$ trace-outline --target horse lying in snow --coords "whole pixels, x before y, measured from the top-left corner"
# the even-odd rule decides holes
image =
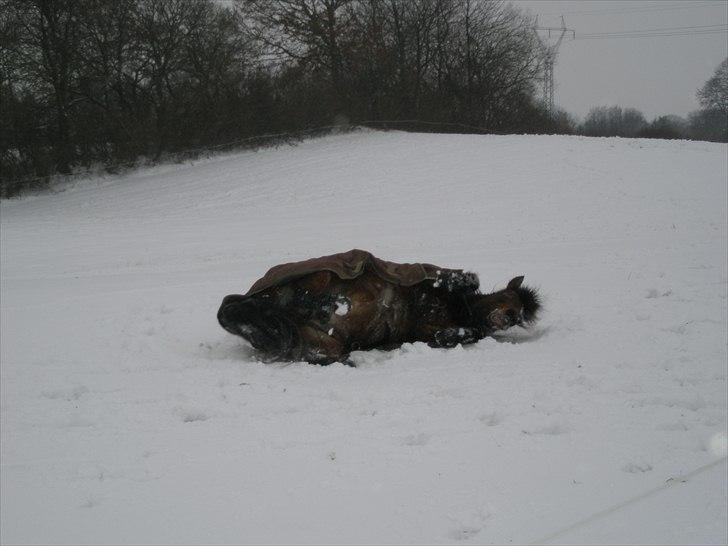
[[[379,259],[367,252],[355,249],[348,252],[273,267],[243,295],[229,295],[224,298],[217,315],[220,325],[230,333],[241,336],[269,360],[302,360],[318,364],[346,361],[351,351],[379,348],[390,349],[407,342],[423,341],[434,347],[452,347],[475,342],[495,332],[535,321],[540,305],[538,293],[522,285],[524,276],[514,277],[504,289],[488,294],[480,294],[477,274],[425,264],[398,264]]]

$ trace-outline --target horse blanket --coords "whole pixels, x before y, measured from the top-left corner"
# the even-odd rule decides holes
[[[462,270],[453,270],[430,264],[402,264],[386,261],[375,257],[369,252],[358,249],[353,249],[347,252],[300,261],[277,265],[269,269],[267,273],[253,284],[246,294],[248,296],[258,293],[272,287],[281,285],[306,275],[322,271],[329,271],[346,280],[356,278],[362,275],[366,270],[370,270],[384,280],[402,286],[412,286],[427,280],[437,281],[439,275],[444,272],[458,272],[462,274]]]

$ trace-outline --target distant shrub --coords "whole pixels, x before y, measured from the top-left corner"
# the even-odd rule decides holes
[[[644,138],[667,139],[684,139],[688,137],[687,130],[687,124],[685,120],[677,116],[661,116],[656,118],[640,130],[637,136]]]

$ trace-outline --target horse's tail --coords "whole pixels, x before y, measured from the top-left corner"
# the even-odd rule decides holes
[[[297,327],[286,315],[283,311],[273,306],[267,301],[255,296],[229,295],[224,298],[216,316],[221,326],[230,333],[243,337],[256,349],[273,358],[289,359],[293,357],[299,345],[300,338]]]

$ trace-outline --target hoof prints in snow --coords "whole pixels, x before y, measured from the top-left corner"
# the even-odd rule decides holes
[[[553,436],[565,434],[569,433],[570,429],[566,426],[559,423],[554,423],[548,425],[530,428],[531,429],[523,429],[521,433],[528,435],[542,435]]]
[[[450,538],[457,541],[463,541],[468,540],[474,537],[479,534],[482,530],[482,528],[476,527],[466,527],[468,526],[451,531],[449,534]]]
[[[90,509],[95,507],[99,505],[100,504],[100,500],[93,498],[88,498],[87,500],[82,503],[79,507],[79,508],[84,509]]]
[[[630,463],[621,468],[625,473],[633,473],[631,474],[650,472],[653,468],[651,464],[642,462],[644,463]]]
[[[653,288],[648,290],[646,295],[645,298],[648,299],[654,299],[662,297],[667,297],[673,294],[671,290],[667,290],[663,292],[661,292],[656,289]]]
[[[451,516],[450,519],[454,527],[449,531],[448,536],[451,540],[460,541],[467,541],[473,538],[476,543],[484,540],[479,536],[486,527],[486,522],[492,515],[487,505],[479,508],[472,508],[464,510],[463,513],[455,517]]]
[[[53,400],[62,399],[68,401],[72,401],[80,399],[85,394],[89,392],[88,388],[84,386],[79,386],[71,388],[46,391],[42,391],[41,395],[45,398]]]
[[[404,438],[403,444],[407,446],[423,446],[429,443],[430,439],[430,435],[424,433],[420,433],[416,435],[410,435]]]
[[[189,412],[182,415],[182,421],[185,423],[190,423],[194,422],[205,421],[210,418],[206,413],[200,412]]]
[[[491,427],[498,425],[502,423],[504,419],[501,415],[496,412],[490,413],[484,413],[478,416],[478,420],[487,426]]]

